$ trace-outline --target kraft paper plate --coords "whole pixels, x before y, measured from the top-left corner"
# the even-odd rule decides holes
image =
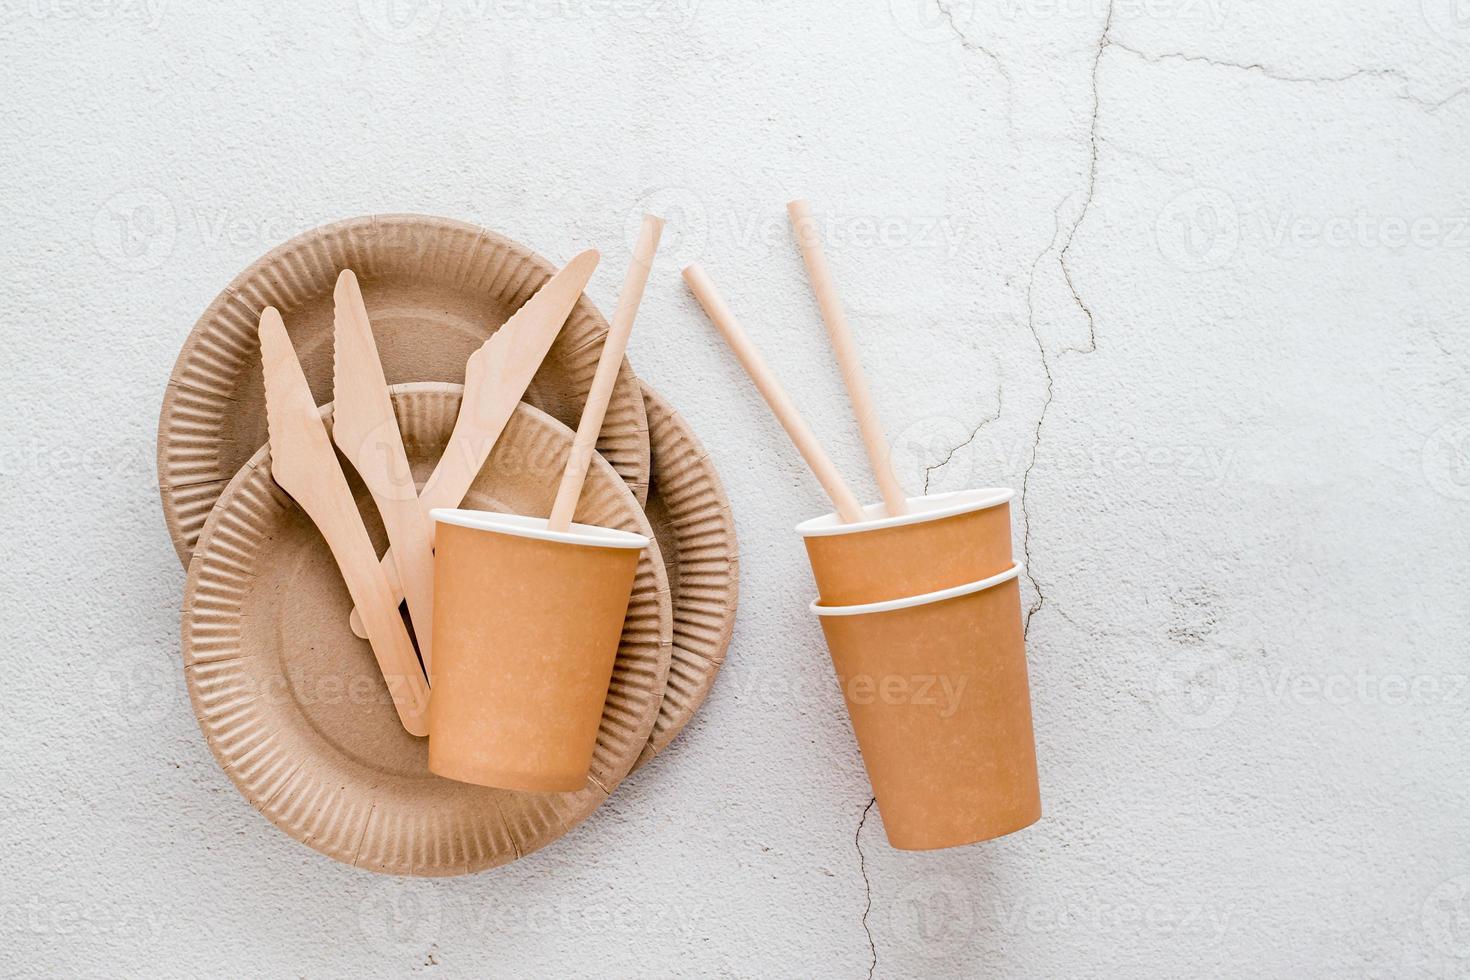
[[[673,598],[673,654],[667,685],[655,726],[635,768],[639,768],[672,741],[707,697],[725,657],[733,629],[738,596],[737,540],[728,500],[708,454],[680,415],[656,392],[645,384],[643,388],[649,422],[653,465],[647,511],[667,569]]]
[[[559,838],[602,803],[639,757],[657,717],[669,669],[672,616],[665,566],[654,544],[642,555],[586,789],[567,794],[525,794],[483,788],[435,777],[426,770],[426,742],[403,732],[367,644],[349,632],[350,599],[327,547],[305,514],[271,479],[269,449],[261,448],[228,484],[202,532],[188,575],[181,622],[186,678],[198,722],[214,755],[244,796],[284,832],[334,859],[383,873],[434,876],[461,874],[504,864]],[[573,433],[538,409],[520,405],[466,500],[466,506],[535,514],[548,513]],[[461,386],[431,383],[396,386],[393,400],[415,476],[422,483],[440,454],[458,410]],[[653,531],[626,484],[605,460],[594,459],[576,519],[651,535]],[[353,476],[354,490],[380,552],[387,546],[367,494]]]
[[[179,556],[185,563],[220,491],[267,439],[257,335],[258,315],[267,304],[279,308],[319,405],[332,399],[333,286],[341,269],[352,268],[359,278],[388,383],[435,381],[462,383],[466,358],[554,273],[554,266],[522,245],[475,226],[443,218],[414,215],[383,215],[350,219],[309,231],[277,247],[236,277],[208,307],[187,338],[169,380],[159,422],[158,471],[165,521]],[[608,324],[584,295],[578,302],[523,399],[574,428],[589,389]],[[597,447],[644,501],[650,462],[645,409],[636,377],[624,362]]]

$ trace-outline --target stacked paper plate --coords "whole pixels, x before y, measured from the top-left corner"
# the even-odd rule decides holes
[[[351,603],[328,549],[307,517],[271,479],[256,323],[265,305],[281,310],[309,382],[328,419],[332,369],[332,289],[339,271],[351,267],[360,280],[410,462],[420,483],[439,457],[457,414],[466,358],[553,274],[554,266],[522,246],[472,225],[417,215],[356,218],[305,233],[265,255],[222,291],[191,332],[172,372],[160,419],[158,464],[166,525],[188,573],[182,620],[184,667],[199,724],[217,759],[246,798],[287,834],[338,860],[390,874],[455,875],[503,864],[553,841],[591,814],[625,777],[670,743],[703,701],[726,654],[737,600],[736,544],[728,503],[706,452],[672,407],[622,365],[577,519],[640,532],[655,539],[640,564],[588,784],[576,794],[523,794],[437,779],[425,769],[425,744],[402,731],[368,648],[347,626]],[[608,325],[585,296],[579,301],[472,489],[465,506],[543,515],[548,512]],[[369,496],[352,478],[360,509],[381,553],[387,545]]]

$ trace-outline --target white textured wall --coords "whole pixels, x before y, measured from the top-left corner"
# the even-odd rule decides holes
[[[1455,0],[973,0],[763,4],[686,0],[418,0],[224,5],[164,0],[0,0],[0,174],[3,479],[5,705],[0,714],[0,973],[83,975],[803,976],[1466,975],[1470,970],[1470,189],[1470,9]],[[151,468],[156,412],[177,347],[205,304],[238,269],[290,234],[344,215],[407,209],[476,220],[561,259],[587,245],[605,250],[591,294],[610,309],[640,209],[671,219],[630,356],[699,429],[725,475],[742,534],[743,605],[731,659],[708,705],[678,743],[568,839],[511,867],[462,880],[402,883],[339,866],[281,835],[240,799],[199,738],[181,681],[176,621],[183,578],[163,529]],[[863,462],[782,209],[797,194],[813,198],[908,485],[1015,485],[1029,569],[1030,649],[1046,818],[1001,843],[911,855],[886,847],[807,600],[812,587],[792,525],[824,508],[818,491],[676,277],[684,261],[703,260],[854,479]]]

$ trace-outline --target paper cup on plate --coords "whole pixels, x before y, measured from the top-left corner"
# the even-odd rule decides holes
[[[894,517],[886,516],[882,503],[864,507],[864,519],[844,525],[834,513],[802,523],[795,528],[804,541],[823,605],[863,604],[928,593],[987,578],[1011,567],[1013,559],[1009,502],[1015,494],[1007,488],[984,488],[907,499],[908,513]]]
[[[890,845],[907,851],[943,848],[991,839],[1023,828],[1039,820],[1041,809],[1017,577],[1019,566],[998,575],[929,594],[862,605],[832,606],[815,601],[811,607],[820,619]]]
[[[586,781],[640,555],[649,540],[631,532],[573,523],[567,532],[549,531],[547,519],[472,510],[435,509],[436,535],[434,613],[435,642],[428,740],[428,768],[440,776],[496,788],[536,792],[580,791]]]

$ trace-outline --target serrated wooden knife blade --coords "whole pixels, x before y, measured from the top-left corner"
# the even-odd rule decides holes
[[[433,575],[432,528],[426,511],[421,507],[358,281],[351,270],[342,270],[335,289],[333,440],[361,476],[381,515],[390,546],[395,575],[389,577],[390,588],[401,582],[424,665],[432,683],[432,625]]]
[[[261,314],[258,328],[263,366],[272,476],[314,522],[331,551],[357,609],[362,610],[365,632],[404,728],[416,737],[426,735],[429,688],[385,575],[382,570],[281,317],[276,309],[268,307]]]

